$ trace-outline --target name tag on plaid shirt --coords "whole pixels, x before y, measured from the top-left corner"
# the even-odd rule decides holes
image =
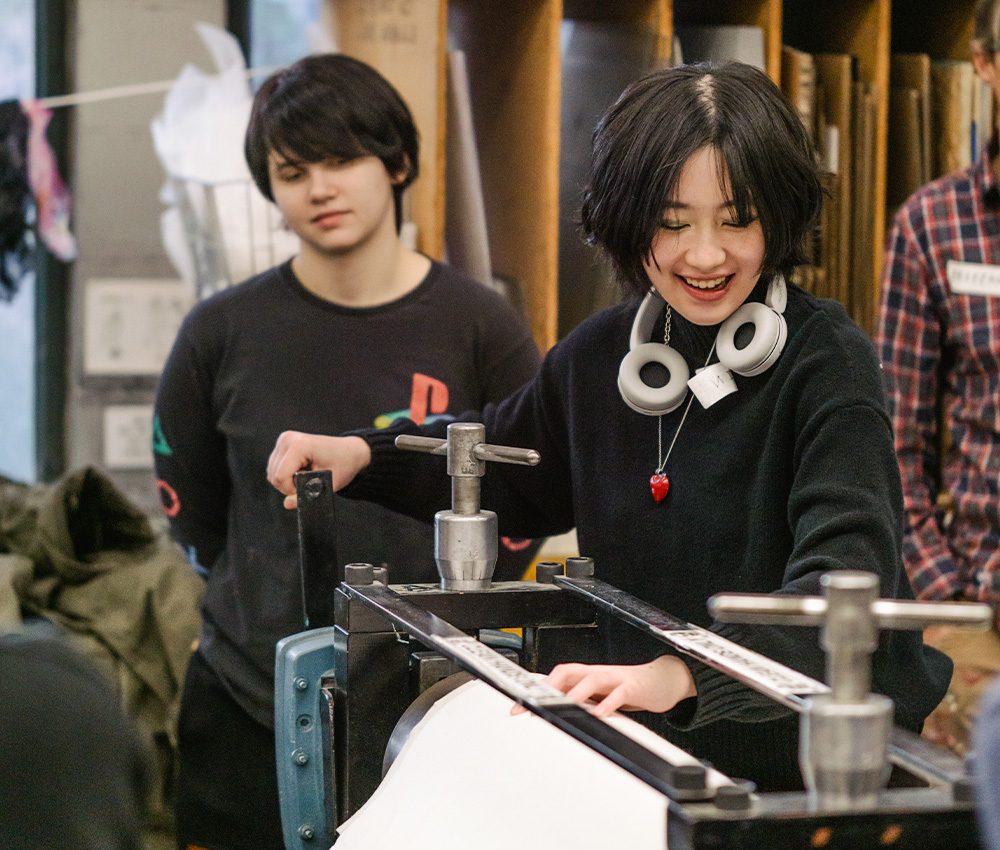
[[[946,273],[951,291],[957,294],[978,295],[995,297],[1000,296],[1000,266],[948,260],[946,264]]]

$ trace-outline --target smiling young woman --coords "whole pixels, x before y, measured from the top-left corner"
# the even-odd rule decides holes
[[[706,600],[720,591],[819,594],[822,573],[859,567],[878,573],[883,597],[913,598],[901,561],[902,494],[879,370],[869,339],[836,302],[819,300],[783,279],[804,258],[803,245],[819,217],[821,191],[814,152],[797,115],[768,77],[747,65],[722,65],[689,65],[656,72],[633,83],[603,117],[594,134],[592,168],[581,215],[585,232],[609,257],[624,291],[634,297],[591,317],[548,352],[538,376],[502,403],[467,416],[484,422],[490,443],[537,448],[543,460],[531,469],[499,467],[483,479],[482,504],[522,535],[554,534],[575,526],[582,553],[594,557],[596,576],[690,623],[702,625],[818,679],[824,676],[825,660],[814,634],[802,629],[712,624]],[[727,774],[754,780],[763,791],[800,788],[797,716],[691,658],[677,656],[616,620],[601,620],[605,664],[557,666],[548,680],[581,701],[597,701],[599,713],[638,708],[640,720]],[[441,427],[400,423],[393,430],[332,437],[293,432],[281,435],[269,460],[269,479],[282,493],[293,494],[293,474],[305,466],[332,469],[346,496],[370,500],[426,520],[448,501],[448,478],[424,455],[393,450],[399,432],[441,436]],[[950,675],[949,661],[911,633],[891,633],[873,655],[873,689],[894,699],[897,724],[916,730],[943,695]],[[642,359],[634,375],[655,396],[662,386],[672,388],[664,405],[634,397],[619,375],[633,354]]]

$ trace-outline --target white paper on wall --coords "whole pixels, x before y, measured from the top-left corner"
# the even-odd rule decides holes
[[[114,470],[131,469],[151,469],[153,465],[152,442],[152,431],[153,409],[152,405],[108,405],[103,412],[103,459],[105,468]]]
[[[189,288],[180,281],[152,279],[93,279],[86,282],[84,301],[84,374],[88,376],[105,375],[158,375],[162,369],[184,317],[194,301]]]

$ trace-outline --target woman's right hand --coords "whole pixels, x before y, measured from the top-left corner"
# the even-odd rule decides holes
[[[338,490],[350,483],[359,472],[368,466],[371,460],[371,451],[366,441],[357,436],[335,437],[291,431],[281,433],[268,460],[267,471],[268,481],[285,496],[284,507],[290,509],[298,507],[294,477],[295,473],[304,470],[331,470],[333,490]]]
[[[634,665],[598,665],[571,663],[557,665],[544,681],[580,704],[595,706],[591,709],[594,716],[605,717],[618,710],[664,712],[674,708],[681,700],[697,696],[696,684],[688,667],[679,657],[663,655],[646,664]],[[527,710],[516,704],[510,714],[522,713]]]

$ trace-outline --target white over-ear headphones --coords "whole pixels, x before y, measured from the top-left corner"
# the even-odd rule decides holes
[[[630,335],[630,349],[619,367],[618,386],[623,399],[633,410],[646,415],[663,415],[677,408],[686,396],[690,374],[684,357],[666,344],[649,342],[652,330],[664,307],[664,299],[652,288],[639,307]],[[722,323],[716,341],[717,354],[721,364],[733,372],[746,377],[757,375],[769,369],[778,359],[787,339],[787,327],[783,314],[787,300],[787,290],[783,277],[777,275],[769,284],[764,304],[757,302],[746,302]],[[659,363],[669,371],[667,384],[654,388],[643,381],[640,372],[648,363]],[[737,349],[735,338],[738,331],[746,325],[752,326],[753,333],[749,343]]]

